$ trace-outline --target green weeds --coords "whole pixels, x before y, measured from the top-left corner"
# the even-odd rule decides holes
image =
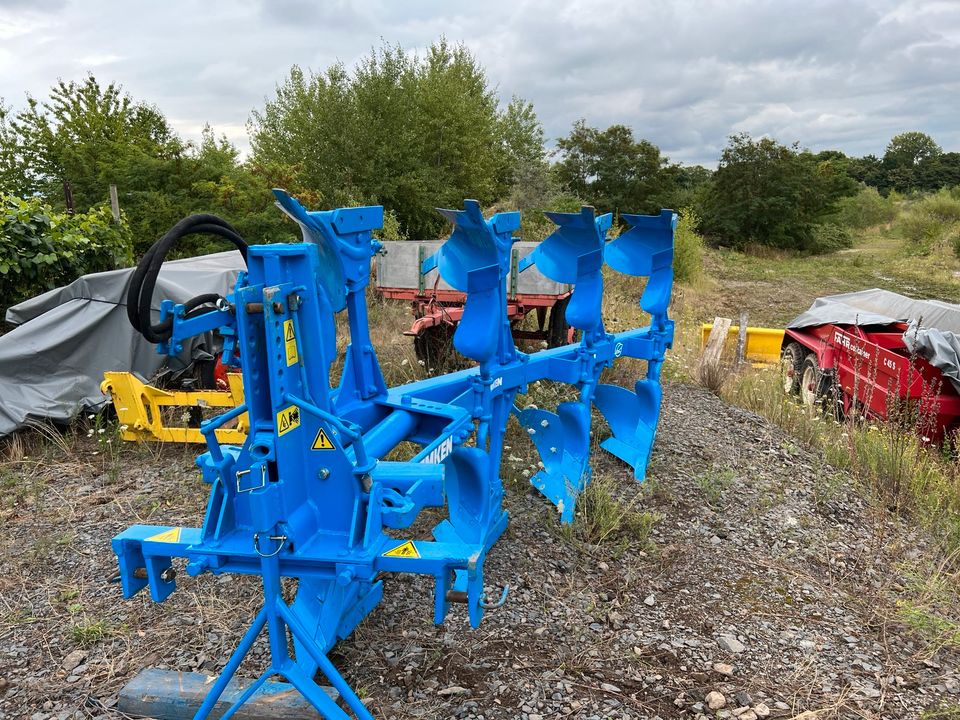
[[[698,477],[696,481],[708,504],[715,507],[720,505],[724,494],[729,489],[736,477],[734,470],[728,467],[722,468],[712,468]]]

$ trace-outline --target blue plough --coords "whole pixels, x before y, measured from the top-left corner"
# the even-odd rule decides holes
[[[326,718],[373,717],[326,655],[338,640],[346,638],[383,597],[382,572],[429,574],[435,578],[434,623],[442,623],[453,602],[465,602],[472,627],[505,601],[508,588],[492,599],[484,594],[485,557],[507,526],[500,469],[505,432],[512,413],[531,437],[543,465],[530,481],[557,508],[562,523],[573,522],[577,498],[590,481],[591,405],[603,414],[613,434],[601,446],[631,466],[638,481],[644,478],[661,408],[660,368],[674,332],[667,313],[672,285],[674,214],[666,209],[656,216],[622,215],[629,229],[607,242],[611,218],[585,206],[579,213],[548,213],[558,228],[519,264],[521,271],[534,264],[547,278],[574,286],[565,317],[581,333],[578,343],[528,354],[515,347],[506,313],[508,274],[520,213],[506,212],[485,220],[477,201],[467,200],[462,210],[441,210],[454,232],[421,270],[437,269],[444,280],[468,298],[453,340],[456,350],[477,363],[473,368],[388,389],[369,335],[366,298],[371,259],[380,247],[370,232],[383,224],[381,206],[309,212],[285,192],[276,190],[277,204],[302,227],[303,243],[244,246],[247,268],[230,296],[177,305],[164,301],[159,324],[149,328],[161,352],[173,353],[188,336],[219,329],[226,342],[222,358],[242,370],[246,404],[202,424],[209,448],[197,461],[211,490],[202,528],[134,525],[114,538],[124,598],[147,587],[154,601],[164,601],[176,587],[173,558],[185,558],[188,575],[238,573],[261,576],[265,603],[194,717],[207,718],[259,634],[268,631],[271,664],[223,717],[229,717],[273,675],[284,677]],[[639,305],[651,317],[649,326],[616,334],[606,333],[601,317],[604,262],[617,272],[648,278]],[[539,379],[575,385],[580,398],[551,410],[515,407],[517,396]],[[600,382],[602,371],[624,356],[647,360],[646,374],[632,390]],[[350,336],[339,385],[330,387],[330,368],[336,357],[335,313],[347,311]],[[243,446],[219,445],[214,430],[246,412],[251,430]],[[428,540],[402,536],[426,506],[447,509]],[[198,215],[189,232],[215,232],[235,242],[226,223]],[[404,440],[421,449],[403,462],[382,460]],[[297,578],[296,598],[288,603],[281,592],[281,578]],[[148,255],[153,265],[184,229]],[[324,692],[317,679],[336,688],[345,707]]]

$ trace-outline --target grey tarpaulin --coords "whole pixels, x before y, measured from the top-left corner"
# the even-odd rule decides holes
[[[811,307],[788,324],[786,328],[800,328],[829,323],[855,325],[883,325],[895,322],[908,322],[921,319],[923,327],[960,334],[960,306],[933,300],[915,300],[887,290],[871,289],[862,291],[822,297],[815,300]]]
[[[0,338],[0,437],[23,426],[29,418],[63,421],[71,419],[80,409],[100,407],[106,400],[99,388],[104,371],[125,370],[150,378],[166,360],[128,324],[125,306],[126,294],[134,269],[129,268],[83,276],[69,285],[53,290],[8,309],[5,319],[18,326]],[[154,310],[158,319],[160,302],[164,299],[182,302],[202,293],[226,294],[232,291],[238,272],[246,267],[238,251],[231,251],[163,263],[154,294]],[[188,360],[202,339],[194,338],[183,351]]]
[[[885,325],[897,322],[911,323],[910,328],[903,334],[907,350],[914,351],[936,367],[960,389],[960,306],[935,300],[915,300],[881,288],[817,298],[809,309],[788,324],[786,328],[800,328],[829,323],[853,325]]]
[[[949,379],[956,389],[960,392],[960,337],[957,333],[931,328],[921,327],[918,322],[913,320],[904,334],[904,340],[909,351],[927,359],[932,364],[940,369],[943,375]]]

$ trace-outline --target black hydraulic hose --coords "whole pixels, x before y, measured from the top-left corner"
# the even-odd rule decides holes
[[[133,275],[127,296],[127,313],[130,324],[151,343],[165,342],[172,334],[172,319],[156,324],[151,324],[152,297],[161,267],[172,246],[180,239],[192,234],[212,234],[223,238],[235,245],[246,262],[248,246],[236,230],[224,220],[216,216],[207,214],[195,214],[181,220],[151,247],[140,261]],[[213,292],[193,297],[184,304],[188,316],[192,317],[210,310],[201,307],[218,301],[221,297]]]

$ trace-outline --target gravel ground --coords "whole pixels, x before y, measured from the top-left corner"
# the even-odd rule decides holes
[[[698,387],[668,385],[662,422],[647,485],[637,486],[621,464],[597,450],[595,474],[627,510],[624,529],[593,545],[579,532],[562,532],[550,507],[520,482],[507,487],[511,526],[488,558],[486,572],[491,590],[509,583],[509,601],[472,631],[458,606],[444,627],[432,626],[432,582],[405,576],[388,577],[382,604],[332,657],[378,718],[631,718],[920,717],[926,709],[948,706],[960,714],[960,666],[957,642],[934,642],[900,620],[937,585],[936,556],[924,535],[865,501],[849,480],[756,415],[724,404]],[[257,608],[256,582],[245,578],[181,578],[178,592],[159,606],[144,597],[125,602],[107,579],[115,572],[109,537],[133,522],[196,525],[206,494],[191,463],[193,450],[116,448],[96,432],[56,447],[25,449],[25,459],[0,466],[0,521],[5,533],[0,568],[0,718],[120,718],[113,709],[120,687],[142,668],[153,666],[217,672]],[[259,645],[243,674],[255,675]]]

